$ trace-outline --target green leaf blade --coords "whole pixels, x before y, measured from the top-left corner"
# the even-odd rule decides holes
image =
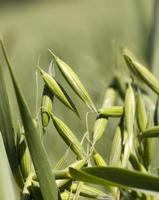
[[[4,78],[3,75],[3,71],[1,65],[0,68],[0,129],[5,147],[7,155],[12,171],[13,174],[16,180],[16,181],[20,187],[23,185],[23,179],[18,162],[18,158],[16,152],[15,139],[15,133],[13,127],[10,108],[8,96]]]
[[[51,167],[44,147],[41,141],[40,136],[34,122],[27,104],[16,79],[13,72],[6,52],[3,44],[1,40],[1,43],[3,50],[4,55],[6,59],[7,64],[11,77],[15,91],[16,96],[20,112],[24,127],[26,135],[26,139],[28,144],[28,146],[32,159],[35,170],[39,181],[42,194],[44,200],[58,200],[58,192],[54,177],[52,173]]]
[[[117,186],[123,188],[129,188],[133,190],[139,190],[147,192],[159,192],[159,177],[142,173],[136,171],[132,171],[120,168],[114,167],[94,167],[90,168],[85,168],[81,170],[72,169],[71,167],[70,172],[70,173],[75,179],[80,181],[84,181],[105,186],[108,184],[112,186]]]

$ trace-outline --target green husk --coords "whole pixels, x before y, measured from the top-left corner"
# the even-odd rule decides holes
[[[129,137],[131,135],[133,135],[133,129],[135,118],[135,99],[133,90],[131,85],[129,84],[128,83],[128,87],[126,91],[125,102],[124,113],[125,111],[125,123],[126,129],[128,133]]]
[[[51,119],[50,115],[52,111],[53,105],[53,98],[54,96],[50,91],[46,85],[45,83],[42,96],[41,105],[41,115],[42,123],[43,127],[47,127],[50,121],[50,117]]]
[[[67,98],[68,95],[66,96],[59,85],[57,81],[51,76],[39,67],[40,72],[45,83],[49,89],[51,93],[57,97],[60,101],[70,109],[73,111],[75,111],[70,102],[70,99]]]
[[[116,166],[120,166],[121,164],[121,160],[122,144],[122,138],[120,126],[118,125],[115,131],[114,137],[113,140],[111,147],[111,150],[109,160],[109,165]]]
[[[139,90],[137,94],[136,110],[136,117],[138,126],[140,131],[142,132],[146,129],[148,121],[147,120],[147,116],[145,104],[141,93]]]
[[[96,111],[95,105],[94,104],[91,98],[83,85],[79,79],[79,78],[76,74],[72,69],[70,66],[69,66],[59,58],[50,50],[49,50],[56,62],[58,67],[65,79],[73,90],[92,111]]]
[[[142,132],[142,135],[138,136],[143,139],[144,138],[150,138],[155,137],[159,137],[159,126],[153,126],[151,127],[150,127],[146,129]]]
[[[155,138],[151,137],[145,137],[145,138],[141,140],[143,144],[143,150],[144,156],[143,154],[144,160],[144,164],[146,168],[146,169],[150,169],[153,158],[155,139],[154,141]],[[148,122],[147,129],[145,129],[149,131],[147,132],[146,130],[146,135],[149,136],[150,131],[151,133],[152,135],[157,133],[154,132],[156,132],[158,128],[156,127],[158,126],[154,127],[153,126],[153,122],[151,110],[149,110]],[[143,138],[141,137],[143,136],[139,136],[139,139]],[[143,135],[143,134],[144,133],[140,134]],[[149,129],[150,127],[150,130]]]
[[[126,91],[125,102],[124,113],[125,111],[125,125],[126,131],[125,129],[125,134],[127,138],[126,138],[123,157],[122,161],[122,165],[125,166],[127,165],[127,162],[129,158],[130,153],[133,151],[133,137],[134,133],[133,128],[135,120],[135,99],[133,90],[130,84],[128,84],[128,87]]]
[[[75,105],[65,90],[62,86],[62,85],[58,83],[61,89],[69,101],[69,102],[71,105],[73,109],[73,110],[75,113],[79,118],[80,120],[80,116],[78,111]]]
[[[31,160],[29,152],[26,141],[25,137],[22,133],[21,135],[18,142],[17,143],[18,158],[20,163],[21,171],[23,175],[24,180],[26,180],[26,179],[28,176],[31,170]]]
[[[93,130],[93,144],[95,144],[102,136],[106,128],[108,122],[108,118],[98,118],[97,116],[97,118],[94,125]],[[115,92],[114,88],[110,87],[106,90],[102,106],[102,108],[105,108],[113,105],[115,101],[116,97],[116,90]]]
[[[159,94],[159,82],[156,78],[145,66],[141,64],[129,50],[125,49],[123,51],[123,55],[126,62],[130,70],[136,75],[150,87],[155,93]]]
[[[94,151],[93,154],[93,158],[96,165],[97,166],[107,166],[106,162],[105,161],[101,155],[96,151]]]
[[[84,150],[81,145],[80,142],[75,135],[63,121],[53,115],[50,116],[52,116],[52,120],[55,127],[58,132],[63,139],[64,141],[77,156],[80,160],[81,159],[83,158]]]
[[[110,117],[122,117],[124,112],[123,107],[121,106],[113,106],[106,108],[102,108],[98,110],[99,116],[99,118],[105,117],[103,118],[107,117],[105,118]]]

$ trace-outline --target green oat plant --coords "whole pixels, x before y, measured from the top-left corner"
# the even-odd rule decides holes
[[[125,79],[121,78],[120,72],[117,70],[110,84],[106,89],[103,102],[100,108],[96,107],[86,89],[73,69],[49,50],[52,56],[53,62],[65,79],[71,89],[82,101],[88,108],[90,113],[97,116],[91,131],[93,132],[84,134],[85,140],[81,141],[68,125],[57,116],[55,115],[54,110],[55,104],[54,99],[56,98],[80,119],[80,115],[72,99],[68,93],[51,72],[52,68],[52,63],[47,73],[38,65],[37,67],[44,82],[43,91],[41,95],[41,104],[39,107],[41,114],[40,120],[34,119],[28,106],[22,91],[15,75],[14,70],[9,59],[2,38],[0,42],[1,47],[11,79],[14,89],[17,103],[19,108],[20,119],[15,125],[13,122],[5,79],[3,73],[4,67],[0,65],[0,150],[1,154],[0,159],[1,162],[0,167],[0,199],[5,200],[76,200],[80,199],[117,200],[135,199],[140,200],[155,200],[159,199],[159,180],[158,167],[154,168],[152,164],[154,160],[154,153],[153,149],[157,142],[157,137],[159,137],[159,98],[157,97],[156,104],[152,103],[150,89],[158,96],[159,92],[159,82],[151,72],[142,64],[141,64],[129,50],[123,48],[121,56],[124,60],[130,72]],[[47,134],[48,123],[53,125],[62,139],[74,154],[74,162],[71,162],[67,167],[63,167],[65,162],[66,157],[69,151],[65,153],[55,166],[52,165],[46,152],[43,142],[43,136]],[[108,160],[104,159],[98,149],[97,143],[101,140],[103,135],[106,134],[106,139],[109,133],[106,130],[107,124],[112,122],[112,118],[119,119],[115,129]],[[15,193],[15,184],[18,189],[17,195]],[[10,189],[10,194],[6,193],[9,185]],[[12,127],[18,127],[16,130]]]

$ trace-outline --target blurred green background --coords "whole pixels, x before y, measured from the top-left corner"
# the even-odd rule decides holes
[[[105,89],[112,77],[115,69],[115,61],[116,41],[129,48],[140,58],[146,62],[146,58],[148,46],[149,37],[153,19],[153,8],[154,1],[144,0],[75,0],[30,1],[20,1],[0,1],[0,33],[3,37],[11,60],[18,79],[24,92],[33,115],[37,116],[36,105],[36,97],[37,93],[36,78],[38,79],[38,105],[40,108],[40,98],[43,86],[43,83],[40,76],[36,77],[36,66],[40,55],[40,65],[46,70],[51,60],[51,57],[47,50],[49,48],[60,57],[74,69],[88,90],[98,108],[101,104]],[[69,89],[68,91],[76,103],[82,117],[82,122],[60,103],[55,100],[54,108],[54,112],[69,125],[76,134],[81,139],[86,130],[85,113],[88,111],[78,98],[75,97]],[[51,123],[45,138],[48,153],[54,164],[66,151],[67,147],[60,138]],[[104,137],[100,144],[100,150],[106,159],[109,147],[111,139],[111,133],[115,129],[107,129]],[[5,70],[9,94],[11,98],[12,113],[15,118],[15,124],[18,119],[13,93],[13,89],[8,77],[7,70]],[[156,42],[155,50],[152,65],[159,64],[157,56],[159,49]],[[56,76],[64,86],[68,89],[67,85],[56,68]],[[89,115],[90,124],[94,116]],[[157,71],[156,66],[153,71]],[[4,62],[2,58],[0,62]]]

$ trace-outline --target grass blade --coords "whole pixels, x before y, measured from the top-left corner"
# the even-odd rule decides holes
[[[40,136],[34,123],[30,111],[23,95],[16,79],[13,72],[8,58],[3,43],[2,44],[3,52],[6,59],[6,60],[11,77],[15,91],[19,108],[24,127],[24,129],[26,134],[26,138],[28,145],[29,150],[31,155],[34,166],[40,185],[41,190],[44,200],[58,200],[58,192],[54,177],[52,173],[50,164],[44,147],[41,141]]]
[[[7,155],[11,168],[13,174],[16,180],[16,181],[20,187],[23,185],[23,180],[22,176],[18,162],[18,157],[16,153],[15,137],[15,133],[13,127],[11,116],[10,106],[9,103],[6,87],[3,75],[3,71],[1,65],[0,66],[0,129],[3,139]],[[0,42],[1,44],[1,39]]]
[[[70,169],[70,173],[72,177],[79,181],[83,181],[87,182],[101,185],[106,186],[108,185],[115,186],[128,189],[128,188],[134,190],[139,190],[145,192],[152,192],[152,195],[154,191],[155,192],[159,193],[159,186],[158,188],[159,182],[159,177],[142,173],[136,171],[132,171],[120,168],[114,167],[92,167],[90,168],[86,168],[82,170],[78,170],[71,168]]]
[[[5,149],[5,148],[1,134],[0,135],[0,164],[1,162],[0,167],[0,199],[3,200],[14,200],[18,199],[16,198],[14,185],[12,181],[13,181],[11,176],[9,164],[7,159],[7,155]],[[9,194],[8,192],[9,189]]]

